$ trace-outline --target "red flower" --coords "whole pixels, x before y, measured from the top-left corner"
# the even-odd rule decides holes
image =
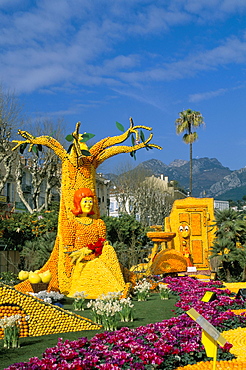
[[[222,349],[224,353],[225,352],[229,352],[229,350],[234,346],[232,344],[227,342]]]
[[[104,243],[106,239],[102,238],[99,238],[97,242],[88,244],[87,247],[92,250],[95,254],[95,256],[98,256],[102,254],[102,251]]]

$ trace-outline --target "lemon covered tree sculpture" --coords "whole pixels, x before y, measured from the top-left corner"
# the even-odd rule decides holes
[[[72,142],[68,151],[56,140],[49,136],[34,137],[30,133],[23,131],[18,132],[25,140],[15,140],[17,144],[13,150],[20,148],[22,150],[29,145],[29,150],[40,150],[42,145],[47,147],[54,151],[61,160],[62,164],[61,194],[57,236],[54,248],[49,259],[46,263],[40,270],[40,272],[50,270],[52,274],[52,278],[48,289],[55,289],[64,294],[71,294],[74,289],[74,282],[73,275],[78,281],[78,263],[84,263],[86,260],[84,253],[76,252],[79,248],[75,247],[73,240],[76,230],[74,228],[78,218],[73,212],[75,204],[74,201],[74,194],[80,189],[89,189],[91,192],[89,197],[92,201],[92,208],[90,212],[94,215],[89,215],[91,220],[98,220],[100,216],[96,192],[96,170],[99,165],[109,158],[121,153],[129,153],[134,157],[136,151],[142,148],[150,149],[155,148],[162,149],[157,145],[151,144],[152,132],[146,140],[142,130],[152,131],[150,127],[139,125],[134,125],[132,118],[130,118],[130,127],[125,131],[121,125],[117,123],[118,128],[123,132],[120,135],[112,137],[107,137],[99,141],[89,149],[86,143],[93,135],[87,133],[79,134],[80,123],[77,123],[75,131],[66,138]],[[117,288],[119,290],[124,288],[124,282],[120,267],[115,253],[112,247],[107,244],[107,248],[105,248],[111,261],[111,267],[108,266],[108,274],[113,273]],[[80,246],[83,248],[92,243],[87,234],[94,233],[94,221],[86,227],[90,230],[86,233],[81,233],[78,237],[82,239]],[[96,276],[95,263],[89,272],[86,267],[87,274],[86,279],[88,284],[94,285],[97,279],[91,277]],[[27,280],[15,286],[17,290],[24,291],[32,290]],[[105,233],[103,222],[99,228],[98,239],[104,239]],[[107,270],[105,266],[104,273],[104,279],[100,273],[100,278],[104,280],[104,286],[107,286],[108,277],[106,275]],[[122,144],[131,136],[132,140],[132,145],[126,145]],[[99,295],[100,291],[98,289],[96,295]],[[92,244],[96,242],[93,238]],[[74,274],[77,267],[76,275]],[[87,260],[90,259],[87,255]],[[94,253],[92,249],[91,254]]]

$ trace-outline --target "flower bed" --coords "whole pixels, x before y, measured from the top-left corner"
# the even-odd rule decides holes
[[[246,327],[246,317],[234,314],[230,309],[241,309],[245,307],[244,301],[230,298],[230,291],[219,289],[220,282],[202,282],[192,278],[187,277],[183,278],[167,278],[162,281],[168,284],[169,289],[178,294],[180,298],[176,305],[179,316],[157,323],[139,327],[135,329],[124,328],[111,332],[107,331],[94,336],[90,341],[86,338],[70,341],[60,339],[55,347],[46,349],[42,359],[31,358],[29,362],[21,363],[9,366],[6,370],[15,370],[19,369],[26,370],[74,369],[78,370],[101,369],[107,370],[136,369],[162,369],[171,370],[186,365],[208,360],[200,340],[201,336],[201,328],[184,312],[193,307],[216,327],[220,331],[226,330],[238,327]],[[223,349],[219,349],[218,359],[230,360],[234,357],[229,352],[231,345],[227,343]],[[216,295],[215,300],[211,302],[201,302],[201,299],[206,291],[213,291]]]

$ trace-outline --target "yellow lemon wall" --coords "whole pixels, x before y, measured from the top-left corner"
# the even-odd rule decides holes
[[[51,304],[47,303],[28,294],[24,294],[9,286],[5,285],[0,285],[0,317],[7,316],[11,316],[20,313],[24,316],[28,315],[30,318],[26,323],[23,319],[23,325],[22,336],[38,336],[50,334],[87,330],[97,330],[101,328],[101,326],[94,323],[90,320]],[[0,332],[0,339],[3,334],[4,333]]]
[[[179,231],[180,224],[185,225],[187,224],[190,229],[190,234],[186,241],[189,248],[193,265],[199,268],[209,268],[209,260],[208,258],[214,237],[214,233],[215,229],[211,227],[214,222],[214,198],[198,198],[188,197],[188,198],[176,200],[173,204],[172,210],[169,217],[165,217],[165,231],[170,232],[175,232],[176,234],[173,240],[169,243],[169,247],[173,248],[183,253],[183,242],[181,234]]]

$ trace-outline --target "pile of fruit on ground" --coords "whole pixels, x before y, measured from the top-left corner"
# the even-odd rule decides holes
[[[10,317],[19,313],[22,317],[20,324],[20,337],[33,336],[37,336],[83,330],[94,330],[99,329],[102,327],[94,323],[90,320],[63,309],[57,306],[47,303],[28,294],[21,293],[14,288],[6,285],[0,285],[0,319],[4,317]],[[3,329],[0,327],[0,339],[3,339]],[[29,316],[29,320],[25,319]]]

